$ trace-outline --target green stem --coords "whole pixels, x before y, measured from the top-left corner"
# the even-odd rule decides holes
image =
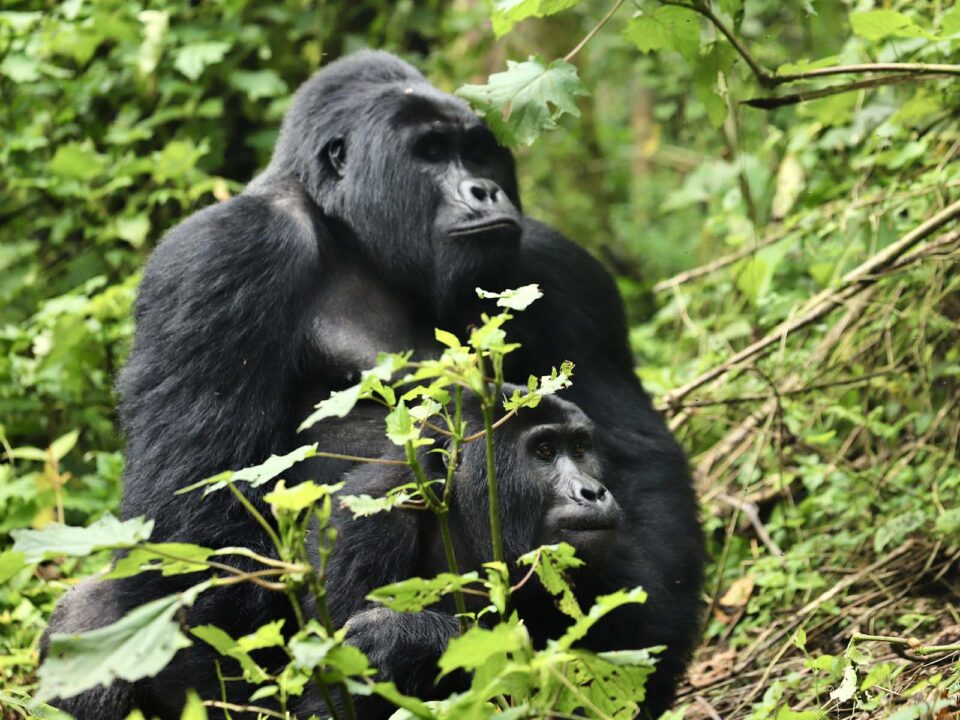
[[[493,559],[498,562],[504,562],[504,555],[502,541],[500,518],[499,497],[495,461],[495,453],[493,439],[493,409],[492,399],[483,398],[482,409],[485,433],[489,512]]]
[[[263,516],[233,483],[229,483],[226,485],[243,506],[255,519],[263,528],[279,553],[283,556],[283,546],[281,541],[275,530]]]

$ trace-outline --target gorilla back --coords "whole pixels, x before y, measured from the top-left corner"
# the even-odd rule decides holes
[[[686,460],[635,377],[622,304],[612,278],[590,255],[552,229],[522,215],[512,156],[463,102],[432,87],[412,66],[386,53],[364,51],[334,62],[305,83],[294,96],[270,164],[240,195],[197,212],[167,233],[149,259],[139,292],[133,348],[119,383],[127,452],[122,511],[125,517],[147,515],[156,521],[153,540],[194,542],[208,546],[244,545],[264,554],[272,551],[267,536],[233,497],[223,492],[200,500],[174,491],[225,469],[249,466],[313,440],[322,450],[370,456],[382,450],[383,437],[351,422],[335,431],[318,424],[309,436],[295,431],[314,404],[353,382],[379,351],[413,350],[420,358],[438,354],[433,327],[464,333],[483,310],[472,288],[500,289],[538,282],[545,296],[511,323],[511,338],[523,343],[505,369],[508,380],[520,383],[569,359],[577,365],[576,383],[566,395],[586,413],[609,448],[605,484],[621,506],[622,524],[603,586],[645,586],[649,602],[622,632],[608,634],[610,649],[664,644],[669,647],[649,692],[651,708],[666,707],[699,628],[698,592],[703,564],[702,540]],[[177,716],[187,687],[215,697],[220,689],[210,655],[196,647],[183,650],[166,670],[127,692],[96,690],[62,704],[86,717],[119,718],[135,703],[162,717]],[[70,632],[94,617],[103,623],[150,599],[181,589],[179,578],[140,577],[111,584],[100,593],[68,594],[52,623],[53,632]],[[286,613],[284,600],[256,587],[239,585],[203,596],[186,616],[188,624],[215,624],[236,636]],[[289,483],[308,477],[321,482],[335,481],[348,466],[341,462],[312,460],[297,467]],[[249,491],[250,502],[265,511],[260,491]]]

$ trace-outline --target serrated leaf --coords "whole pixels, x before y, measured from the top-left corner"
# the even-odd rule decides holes
[[[675,50],[692,62],[698,58],[700,49],[700,33],[701,23],[699,15],[690,10],[674,6],[662,6],[648,13],[637,14],[628,23],[623,32],[624,37],[644,53],[658,50]]]
[[[344,417],[352,411],[359,399],[363,387],[361,383],[341,391],[333,391],[329,398],[317,404],[314,411],[298,426],[298,433],[311,427],[323,419],[334,417]]]
[[[264,648],[281,646],[286,642],[281,630],[285,623],[284,619],[279,619],[261,626],[253,633],[238,638],[237,642],[240,648],[246,652],[252,652]]]
[[[12,530],[11,534],[15,541],[13,549],[24,554],[28,562],[38,562],[46,558],[62,555],[73,557],[82,557],[100,550],[126,548],[148,539],[153,528],[155,521],[142,518],[136,518],[121,522],[109,513],[87,527],[76,527],[52,523],[39,530],[25,529]]]
[[[178,490],[177,494],[185,493],[205,486],[204,495],[221,489],[231,482],[248,482],[254,488],[259,487],[286,471],[298,463],[316,455],[317,445],[313,444],[300,447],[284,455],[272,455],[265,461],[258,465],[234,471],[226,471]]]
[[[480,288],[476,288],[477,295],[482,299],[496,299],[497,306],[520,311],[524,310],[535,301],[543,297],[543,293],[540,289],[538,284],[531,284],[514,289],[510,289],[499,292],[493,292],[484,290]]]
[[[576,557],[574,548],[566,543],[544,546],[526,554],[518,558],[518,564],[525,565],[535,565],[535,571],[545,589],[553,595],[559,596],[558,605],[561,611],[573,618],[581,618],[583,613],[564,574],[564,571],[582,566],[584,562]]]
[[[115,623],[89,632],[74,635],[56,634],[51,636],[48,656],[39,670],[40,688],[36,696],[43,701],[58,697],[70,697],[99,685],[108,685],[115,679],[131,681],[155,675],[169,663],[179,649],[189,646],[191,641],[182,634],[175,616],[181,607],[191,604],[196,594],[192,592],[158,599],[136,608]]]
[[[211,41],[205,42],[191,43],[180,48],[177,52],[174,67],[191,80],[198,80],[206,67],[221,62],[232,45],[228,42]]]
[[[484,109],[491,108],[506,113],[506,123],[516,141],[521,144],[531,145],[545,129],[556,128],[556,121],[566,113],[578,118],[579,112],[574,99],[578,96],[587,94],[573,65],[562,60],[556,60],[548,66],[534,56],[523,62],[508,61],[508,70],[490,76],[487,85],[466,85],[457,90],[457,94]]]
[[[462,635],[451,639],[446,650],[437,662],[443,676],[457,669],[474,670],[482,666],[495,655],[517,652],[529,644],[529,635],[521,624],[504,622],[497,625],[489,630],[477,625],[473,626]]]
[[[141,547],[137,547],[115,562],[113,569],[105,575],[105,579],[114,579],[132,576],[147,571],[160,571],[162,575],[168,576],[198,572],[208,569],[207,558],[214,553],[212,549],[188,543],[147,543]]]
[[[442,573],[433,578],[427,579],[417,577],[411,578],[378,588],[368,595],[367,599],[378,602],[395,611],[402,612],[417,612],[439,601],[443,596],[476,582],[478,578],[476,571],[462,575],[457,575],[450,573]]]
[[[386,418],[386,436],[395,444],[399,446],[403,446],[408,442],[416,441],[419,437],[419,430],[415,425],[411,414],[403,401],[401,401],[394,410],[389,413]]]
[[[560,650],[569,650],[574,643],[585,637],[590,628],[606,615],[618,608],[627,604],[638,603],[645,603],[648,594],[641,588],[635,588],[629,591],[622,590],[611,594],[597,597],[596,601],[589,611],[568,628],[561,638],[556,641],[556,647]]]
[[[275,489],[264,496],[264,500],[277,509],[292,512],[298,512],[308,508],[323,498],[328,497],[342,487],[342,483],[333,486],[327,485],[318,485],[312,481],[308,480],[288,488],[280,481]]]
[[[545,17],[573,7],[581,2],[581,0],[495,0],[491,17],[492,25],[496,36],[500,37],[510,31],[515,24],[530,17]]]

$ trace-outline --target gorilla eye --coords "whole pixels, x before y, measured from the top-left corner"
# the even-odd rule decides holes
[[[551,461],[556,457],[557,451],[555,446],[552,442],[546,441],[541,441],[536,448],[536,455],[542,460],[547,461]]]
[[[582,439],[574,440],[571,450],[572,456],[577,459],[582,459],[588,450],[589,448],[589,443]]]
[[[440,132],[433,131],[428,133],[419,139],[415,147],[415,153],[420,157],[431,162],[437,162],[446,159],[449,154],[451,145],[450,139],[444,134]]]

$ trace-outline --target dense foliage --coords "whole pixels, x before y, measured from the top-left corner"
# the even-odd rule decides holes
[[[124,542],[104,517],[118,505],[122,439],[114,423],[112,383],[132,332],[131,305],[143,260],[163,231],[198,207],[226,198],[265,164],[291,91],[325,60],[365,45],[391,49],[421,66],[438,85],[473,101],[504,141],[516,146],[526,209],[581,241],[616,273],[628,303],[638,370],[693,459],[714,561],[705,593],[709,608],[704,639],[676,718],[949,717],[960,694],[960,598],[956,565],[960,552],[960,274],[960,192],[960,7],[942,0],[670,1],[515,0],[444,2],[264,3],[240,0],[204,2],[6,2],[0,16],[0,159],[0,443],[0,703],[9,717],[30,716],[26,701],[37,691],[37,642],[54,602],[72,581],[108,564],[107,552],[80,558],[87,551],[143,541],[143,528],[127,527]],[[95,524],[92,535],[53,539],[32,554],[10,551],[14,529],[50,527]],[[497,642],[520,642],[505,629]]]

